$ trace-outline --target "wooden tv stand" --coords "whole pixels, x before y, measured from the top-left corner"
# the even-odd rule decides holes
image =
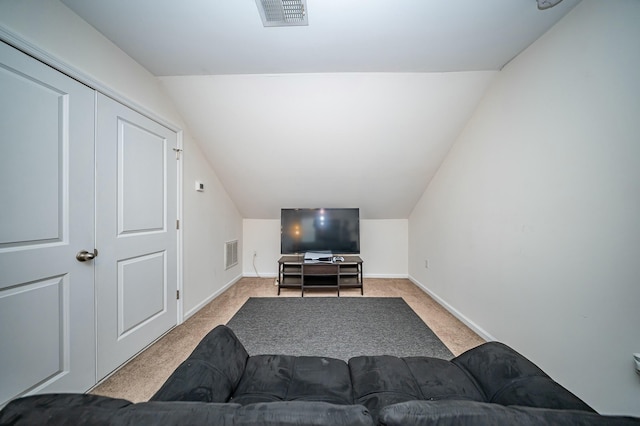
[[[363,262],[359,256],[344,256],[344,261],[330,262],[305,262],[302,256],[283,256],[279,259],[278,286],[278,296],[282,288],[293,288],[300,289],[303,298],[305,289],[316,288],[325,288],[336,289],[339,298],[340,293],[340,289],[349,288],[360,288],[362,296],[363,294],[363,270],[362,266]]]

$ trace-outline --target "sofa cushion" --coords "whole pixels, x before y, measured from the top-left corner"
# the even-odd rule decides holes
[[[627,426],[640,426],[640,419],[621,416],[602,416],[598,414],[579,410],[561,410],[514,406],[507,407],[497,404],[468,401],[445,400],[447,401],[411,401],[388,406],[380,411],[377,424],[385,426],[427,425],[431,426],[498,425],[541,426],[575,425],[588,426],[612,425]]]
[[[344,361],[332,358],[278,355],[257,355],[249,358],[243,375],[237,388],[231,397],[231,401],[245,405],[250,403],[276,401],[322,401],[337,404],[352,404],[352,389],[348,366]]]
[[[246,363],[249,356],[244,347],[230,328],[223,326],[218,326],[207,334],[190,355],[172,374],[155,395],[150,400],[155,401],[191,401],[214,402],[226,402],[238,384],[245,368]]]
[[[482,401],[483,395],[464,371],[457,366],[445,360],[426,357],[412,357],[400,358],[392,356],[361,356],[350,359],[349,363],[354,391],[354,402],[364,404],[375,418],[378,411],[385,406],[405,401],[416,400],[459,399]]]
[[[354,402],[363,405],[368,408],[372,415],[376,418],[378,410],[387,405],[418,399],[422,397],[419,387],[411,373],[402,359],[391,356],[360,356],[349,359],[349,366],[353,388]]]
[[[486,396],[486,401],[498,403],[505,405],[518,405],[543,408],[574,409],[595,412],[591,407],[568,390],[557,383],[532,362],[511,348],[499,342],[489,342],[469,350],[452,360],[454,364],[466,370],[474,379]]]
[[[484,401],[484,396],[467,374],[467,373],[456,365],[442,359],[425,357],[408,357],[403,359],[411,372],[421,390],[423,399],[428,400],[453,399],[459,399],[479,401]]]

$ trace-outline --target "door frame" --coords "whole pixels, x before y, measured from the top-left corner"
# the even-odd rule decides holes
[[[177,165],[177,217],[180,222],[177,237],[177,288],[181,295],[177,302],[177,325],[184,323],[183,311],[183,231],[183,129],[172,122],[167,120],[102,83],[92,77],[11,31],[0,24],[0,40],[47,65],[64,74],[80,82],[141,114],[177,133],[177,146],[180,151],[180,160]]]

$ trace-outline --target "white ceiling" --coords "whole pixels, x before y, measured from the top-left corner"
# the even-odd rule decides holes
[[[360,207],[363,218],[406,218],[469,117],[494,74],[565,15],[580,0],[565,0],[553,9],[538,11],[535,0],[308,0],[309,26],[264,28],[254,0],[60,0],[161,80],[244,218],[278,218],[280,207]],[[296,157],[306,159],[292,168]]]
[[[69,7],[156,76],[224,74],[240,74],[344,72],[411,72],[497,70],[533,42],[579,1],[565,0],[556,7],[543,11],[539,11],[534,0],[308,0],[309,26],[268,28],[263,26],[254,0],[61,0]]]

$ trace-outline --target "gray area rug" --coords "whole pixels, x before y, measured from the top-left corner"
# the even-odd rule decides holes
[[[250,298],[227,324],[236,334],[250,355],[271,354],[318,356],[337,358],[347,361],[352,357],[362,355],[426,356],[450,360],[454,356],[402,298],[389,298],[324,297],[320,298]]]

